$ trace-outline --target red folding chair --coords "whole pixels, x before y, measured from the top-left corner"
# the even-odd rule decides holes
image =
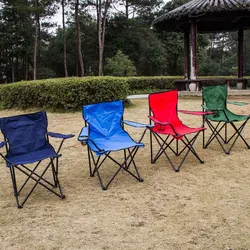
[[[205,130],[205,127],[192,128],[185,125],[181,122],[177,114],[178,92],[177,90],[169,90],[171,91],[149,94],[149,112],[150,124],[153,120],[155,126],[150,129],[150,138],[151,163],[155,163],[163,153],[165,155],[172,167],[176,172],[179,172],[182,165],[190,152],[201,162],[199,163],[205,163],[200,158],[195,150],[193,146],[198,136],[201,131]],[[172,151],[176,156],[179,156],[186,151],[186,152],[178,167],[175,166],[171,160],[169,154],[167,151],[168,150]],[[186,114],[199,115],[201,116],[207,112],[204,112],[178,110],[181,112]],[[153,136],[160,147],[155,155],[153,153]],[[179,144],[180,140],[183,144],[182,149],[179,149]],[[194,134],[193,138],[188,138],[188,134]],[[176,146],[174,147],[172,142],[176,141]]]

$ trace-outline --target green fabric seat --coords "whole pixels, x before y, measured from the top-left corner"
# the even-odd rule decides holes
[[[238,102],[227,102],[228,91],[227,90],[227,85],[218,85],[214,86],[204,86],[202,89],[203,109],[206,111],[212,111],[213,114],[204,115],[203,120],[204,118],[204,124],[206,123],[212,132],[212,134],[205,143],[205,132],[203,132],[203,147],[207,148],[210,143],[215,139],[217,140],[226,154],[230,154],[230,152],[235,143],[238,138],[241,138],[248,148],[250,148],[248,144],[241,134],[243,129],[250,117],[249,115],[239,115],[232,112],[227,108],[227,103],[241,106],[249,104],[248,103]],[[234,130],[234,133],[228,138],[227,124],[230,124]],[[234,138],[234,139],[228,151],[223,144],[227,144]],[[237,128],[235,124],[233,124],[237,122],[242,122],[242,124]],[[216,125],[212,124],[216,121]],[[225,133],[222,136],[222,131]]]
[[[234,122],[243,121],[247,119],[248,119],[249,116],[243,115],[239,115],[235,114],[227,109],[222,110],[224,111],[216,111],[215,114],[210,115],[206,115],[206,118],[212,121],[219,122]]]

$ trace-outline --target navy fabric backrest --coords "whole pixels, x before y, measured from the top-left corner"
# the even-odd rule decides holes
[[[118,101],[108,102],[95,104],[87,105],[83,107],[83,117],[85,121],[89,124],[89,134],[90,138],[107,137],[112,137],[112,135],[124,132],[123,128],[121,126],[121,121],[124,111],[122,99]]]
[[[47,129],[48,124],[47,120],[46,111],[37,112],[37,113],[21,115],[17,116],[2,118],[0,120],[0,127],[3,134],[8,141],[9,145],[9,151],[7,155],[10,157],[29,153],[43,149],[49,144],[45,136]]]

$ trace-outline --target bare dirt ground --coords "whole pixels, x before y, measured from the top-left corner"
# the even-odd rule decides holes
[[[0,249],[55,249],[117,250],[121,249],[142,250],[153,250],[206,249],[245,250],[250,249],[250,179],[250,152],[240,140],[230,155],[225,155],[214,141],[207,150],[202,149],[202,136],[200,135],[195,145],[198,153],[206,164],[200,164],[194,156],[189,155],[180,172],[175,174],[164,155],[154,165],[150,164],[149,139],[148,132],[144,140],[145,148],[139,150],[136,160],[139,170],[145,182],[141,183],[130,177],[125,171],[120,173],[107,191],[101,191],[97,177],[89,178],[87,154],[86,148],[77,141],[77,136],[84,123],[80,112],[63,114],[55,113],[48,113],[49,131],[65,133],[75,133],[76,137],[65,142],[62,152],[60,174],[60,180],[67,199],[61,200],[40,186],[35,191],[22,209],[17,209],[13,193],[10,174],[4,163],[0,159]],[[147,100],[133,100],[134,106],[125,110],[125,119],[148,123],[148,109]],[[179,103],[179,109],[201,110],[201,98],[194,99],[181,99]],[[180,114],[181,119],[188,125],[196,126],[201,124],[201,117]],[[241,107],[230,105],[229,108],[240,114],[250,114],[250,105]],[[9,110],[0,112],[0,117],[10,116],[23,113],[25,111]],[[109,160],[103,176],[107,177],[111,172],[117,170]],[[140,137],[142,130],[126,127],[136,139]],[[250,123],[243,133],[246,139],[250,142]],[[57,140],[51,140],[52,144],[59,145]]]

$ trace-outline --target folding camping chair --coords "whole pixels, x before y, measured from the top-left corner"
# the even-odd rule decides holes
[[[226,154],[230,154],[230,153],[238,138],[241,138],[249,150],[249,145],[243,137],[242,132],[246,124],[250,117],[249,115],[239,115],[235,114],[227,109],[227,85],[218,85],[216,86],[204,86],[202,89],[202,102],[203,110],[210,111],[214,114],[205,115],[203,116],[204,124],[206,123],[210,129],[212,133],[206,142],[205,135],[203,131],[203,147],[206,149],[215,138]],[[230,137],[228,134],[228,124],[230,124],[233,129],[233,133]],[[249,103],[239,102],[228,102],[228,103],[241,106]],[[227,151],[225,145],[229,143],[231,141],[233,142]],[[237,129],[235,123],[242,122],[242,123]],[[224,136],[222,134],[224,129]]]
[[[128,173],[142,183],[143,180],[140,176],[139,172],[135,163],[134,158],[139,148],[145,146],[141,142],[149,125],[123,120],[123,114],[124,112],[123,103],[120,99],[119,101],[107,102],[95,104],[87,105],[83,107],[83,117],[85,121],[85,125],[79,135],[78,140],[87,144],[90,176],[92,177],[97,174],[100,184],[103,190],[106,190],[120,171],[123,170]],[[100,169],[106,159],[109,159],[119,166],[118,170],[114,174],[107,183],[105,186],[101,176]],[[144,128],[144,131],[139,141],[135,142],[123,128],[123,123],[138,128]],[[110,155],[115,151],[120,151],[124,150],[124,158],[121,164]],[[135,170],[133,174],[130,168],[132,164]],[[95,152],[97,157],[93,157]]]
[[[0,127],[5,140],[0,143],[0,149],[5,145],[7,153],[5,156],[1,153],[0,154],[5,161],[7,166],[10,170],[11,177],[15,196],[18,208],[22,208],[25,203],[37,186],[39,184],[56,195],[63,199],[64,197],[59,181],[58,174],[58,159],[61,155],[59,152],[65,139],[73,137],[75,135],[65,135],[51,132],[47,132],[48,121],[47,120],[46,111],[36,113],[14,116],[0,119]],[[35,183],[30,190],[28,194],[24,197],[22,202],[19,201],[19,197],[23,189],[31,179],[35,181]],[[27,177],[18,190],[15,170],[18,170],[27,176]],[[59,147],[56,152],[49,142],[48,136],[62,139]],[[39,165],[44,159],[49,159],[48,166],[44,167],[40,175],[37,171]],[[51,165],[53,181],[48,181],[44,176]],[[57,187],[59,188],[59,193],[52,189]],[[36,163],[35,166],[27,165],[26,164]]]
[[[178,111],[187,114],[198,115],[202,116],[204,112],[191,111],[181,110],[177,110],[178,94],[177,90],[169,90],[171,91],[149,94],[149,111],[150,125],[152,120],[154,123],[154,125],[150,130],[150,138],[151,163],[155,163],[163,153],[165,155],[172,167],[176,172],[179,172],[182,165],[190,152],[201,162],[199,163],[205,163],[200,158],[195,150],[193,146],[200,132],[206,129],[202,127],[196,128],[192,128],[185,125],[181,122],[179,118],[177,113]],[[179,165],[176,167],[170,158],[169,153],[166,153],[172,151],[176,156],[180,156],[186,149],[186,152],[183,157]],[[160,148],[155,155],[153,153],[153,135]],[[180,151],[179,146],[179,141],[183,142],[183,147]],[[186,136],[190,134],[195,134],[191,139]],[[171,144],[176,140],[176,145],[175,147]]]

